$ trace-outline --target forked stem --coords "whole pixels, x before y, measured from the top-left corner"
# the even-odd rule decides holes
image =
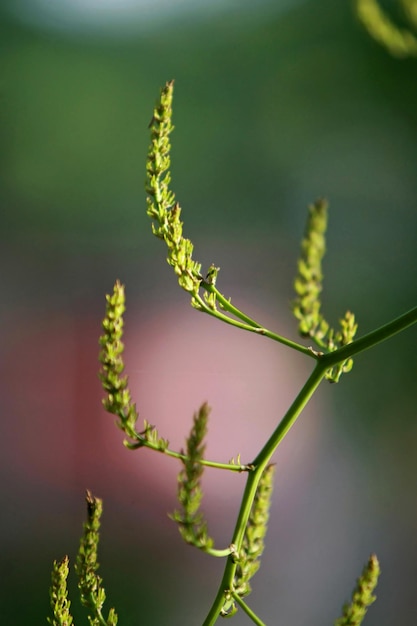
[[[326,369],[319,361],[284,417],[279,424],[252,464],[255,469],[248,476],[233,536],[232,543],[236,548],[238,555],[241,548],[246,527],[261,476],[276,449],[304,408],[325,376]],[[237,566],[236,561],[232,555],[228,557],[223,576],[216,597],[204,623],[203,626],[213,626],[221,612],[224,602],[224,595],[227,590],[233,594],[233,582]]]
[[[246,526],[262,473],[279,445],[295,422],[309,401],[324,378],[327,370],[337,364],[392,337],[417,322],[417,307],[383,326],[348,345],[320,357],[314,369],[289,409],[251,465],[255,468],[248,476],[232,541],[238,554],[241,547]],[[229,592],[235,600],[239,603],[255,624],[263,624],[259,619],[236,594],[233,588],[233,582],[236,570],[237,564],[233,554],[228,557],[222,579],[216,597],[202,626],[213,626],[217,620],[224,604],[225,592]]]
[[[208,287],[205,283],[201,286],[211,293],[215,293],[218,301],[223,309],[239,319],[235,319],[223,313],[217,309],[209,307],[199,295],[196,299],[200,306],[200,310],[226,323],[235,327],[267,337],[275,341],[302,353],[311,358],[318,359],[317,353],[310,348],[302,345],[287,338],[270,331],[247,316],[233,305],[214,287],[210,285]]]
[[[237,604],[239,604],[242,609],[251,619],[257,626],[266,626],[266,625],[252,610],[236,592],[233,592],[232,595],[233,599],[235,600]]]
[[[392,337],[411,326],[417,322],[417,307],[414,308],[382,326],[347,345],[342,347],[335,351],[321,356],[321,362],[326,364],[327,367],[331,367],[336,364],[364,351]]]

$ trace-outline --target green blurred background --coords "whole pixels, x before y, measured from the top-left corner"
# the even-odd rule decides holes
[[[135,398],[144,417],[158,426],[166,409],[166,434],[180,448],[197,402],[215,399],[210,453],[217,459],[219,440],[229,458],[241,450],[253,455],[301,385],[310,365],[278,345],[258,350],[259,338],[242,336],[192,312],[164,261],[164,249],[152,236],[145,211],[144,172],[152,108],[164,81],[175,78],[173,157],[173,184],[183,210],[186,234],[195,242],[197,260],[221,265],[220,287],[262,322],[296,339],[296,328],[288,311],[294,269],[308,204],[318,196],[327,196],[331,207],[323,312],[334,322],[349,307],[357,314],[360,335],[416,305],[417,249],[417,61],[396,59],[371,40],[355,19],[351,3],[327,0],[235,2],[84,2],[45,3],[40,0],[10,1],[2,4],[0,27],[0,171],[2,296],[1,301],[1,570],[0,615],[2,624],[46,624],[51,562],[67,553],[74,559],[84,513],[83,493],[86,487],[104,499],[102,570],[110,603],[116,605],[122,625],[200,625],[219,581],[222,565],[183,546],[166,512],[175,507],[175,463],[165,460],[154,462],[147,450],[132,454],[121,446],[121,435],[100,408],[101,391],[97,377],[97,342],[106,294],[117,277],[128,286],[127,359]],[[267,623],[294,626],[333,623],[370,551],[378,552],[383,570],[377,601],[365,622],[370,625],[414,624],[417,612],[417,506],[416,333],[415,328],[358,358],[353,372],[336,386],[325,385],[288,438],[287,462],[279,466],[267,551],[249,602]],[[238,496],[222,494],[222,481],[207,483],[208,515],[220,544],[229,542]],[[72,578],[73,611],[77,626],[84,623]],[[237,424],[231,427],[228,412],[236,412]],[[250,623],[240,612],[234,623]]]

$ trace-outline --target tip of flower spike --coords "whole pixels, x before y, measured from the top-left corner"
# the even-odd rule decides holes
[[[201,278],[200,271],[202,266],[193,260],[192,256],[193,248],[192,242],[184,237],[182,231],[183,224],[180,220],[180,206],[175,200],[175,194],[170,188],[171,177],[170,172],[170,135],[174,128],[172,121],[172,102],[174,80],[167,82],[161,92],[159,100],[154,110],[150,125],[151,131],[151,143],[149,148],[146,168],[147,176],[145,185],[148,196],[147,202],[148,206],[147,213],[152,220],[152,231],[154,235],[166,243],[168,250],[167,263],[172,266],[178,278],[179,285],[196,299],[200,288]]]
[[[322,269],[322,262],[326,249],[326,240],[325,236],[327,227],[328,201],[324,198],[319,198],[309,206],[308,217],[304,237],[301,244],[301,253],[298,263],[298,269],[294,284],[296,298],[292,304],[292,311],[298,322],[299,334],[303,337],[309,337],[314,341],[320,352],[333,352],[353,341],[357,330],[357,325],[354,314],[348,311],[340,322],[341,330],[332,329],[321,313],[321,297],[323,276]],[[342,374],[350,371],[354,363],[351,358],[332,367],[326,374],[326,379],[332,382],[338,382]]]
[[[101,365],[99,375],[105,395],[103,402],[105,409],[119,418],[119,425],[130,437],[138,414],[132,404],[128,384],[128,378],[122,375],[124,368],[123,354],[124,346],[122,341],[124,324],[123,317],[125,310],[125,300],[124,287],[118,279],[114,286],[112,295],[106,295],[106,313],[102,323],[103,333],[98,341],[102,348],[99,357]]]
[[[361,576],[358,578],[355,589],[353,591],[350,603],[344,605],[343,609],[343,613],[341,617],[335,621],[335,626],[361,626],[361,625],[369,607],[376,599],[374,592],[378,582],[378,578],[380,574],[380,567],[379,562],[375,554],[371,554],[366,565],[363,569]]]

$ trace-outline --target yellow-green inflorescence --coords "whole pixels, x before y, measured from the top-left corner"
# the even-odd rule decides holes
[[[99,341],[101,348],[99,359],[102,367],[99,373],[99,377],[106,395],[103,400],[103,404],[106,410],[118,418],[117,425],[129,437],[123,443],[129,448],[137,448],[143,446],[152,447],[163,452],[168,446],[168,441],[160,437],[157,430],[145,420],[143,430],[139,433],[135,427],[139,416],[135,405],[132,401],[128,385],[128,377],[123,375],[124,369],[123,353],[124,345],[122,341],[124,322],[123,315],[125,311],[125,297],[124,286],[116,280],[112,295],[106,295],[106,313],[102,323],[103,333]]]
[[[351,602],[343,607],[343,613],[341,617],[335,621],[334,626],[359,626],[361,625],[369,607],[376,599],[374,593],[380,573],[380,568],[378,560],[375,555],[371,555],[358,580],[355,588],[353,592]]]
[[[320,200],[309,206],[309,211],[305,234],[301,246],[301,253],[298,263],[298,273],[295,280],[295,290],[298,296],[293,305],[294,316],[299,320],[299,331],[302,336],[313,338],[320,347],[325,348],[324,340],[329,328],[320,311],[321,307],[320,295],[322,290],[322,260],[326,251],[326,242],[325,235],[327,227],[328,205],[325,200]]]
[[[123,357],[124,345],[122,341],[124,321],[123,316],[125,309],[125,297],[124,286],[116,280],[112,294],[106,296],[106,314],[102,323],[103,333],[99,341],[102,349],[99,356],[102,367],[99,374],[106,396],[103,400],[103,404],[106,410],[119,418],[118,425],[133,439],[136,435],[135,426],[138,416],[135,405],[131,401],[127,376],[123,376],[124,366]]]
[[[105,590],[102,586],[102,579],[97,573],[99,566],[97,558],[98,552],[100,521],[102,510],[102,501],[87,491],[86,499],[87,505],[87,521],[84,525],[84,532],[80,544],[75,567],[79,580],[79,588],[81,596],[81,603],[90,611],[89,620],[90,626],[116,626],[118,619],[114,609],[110,609],[107,619],[105,619],[102,613],[103,606],[106,598]]]
[[[69,572],[69,560],[67,555],[60,562],[54,561],[51,579],[50,598],[50,603],[53,615],[53,618],[48,618],[48,621],[51,626],[71,626],[73,619],[70,613],[70,607],[71,603],[68,599],[67,580]]]
[[[174,81],[169,81],[162,90],[160,100],[154,111],[150,125],[151,131],[151,143],[148,154],[146,190],[149,196],[147,200],[147,213],[154,220],[152,224],[153,233],[159,238],[164,240],[168,248],[168,254],[167,261],[174,269],[181,287],[192,295],[192,304],[200,309],[198,293],[202,279],[201,272],[201,265],[192,259],[193,245],[189,239],[183,237],[183,224],[180,218],[181,214],[180,205],[175,200],[175,195],[169,188],[171,178],[170,171],[170,134],[174,128],[172,121],[172,102]]]
[[[213,541],[208,535],[206,522],[200,510],[200,506],[203,495],[201,485],[201,480],[204,468],[201,462],[204,457],[205,445],[204,441],[207,431],[208,418],[210,409],[205,402],[194,416],[192,429],[186,443],[186,450],[185,457],[182,461],[183,467],[178,477],[178,500],[182,507],[182,511],[175,511],[171,516],[178,524],[181,535],[186,542],[208,552],[213,545]]]
[[[273,489],[273,481],[275,473],[275,465],[271,464],[266,467],[263,473],[258,486],[247,525],[246,527],[241,549],[239,553],[238,566],[236,572],[234,583],[234,589],[240,597],[244,597],[251,592],[250,580],[255,574],[260,566],[260,558],[264,549],[264,540],[266,535],[268,524],[270,507]]]
[[[321,312],[321,297],[323,276],[322,269],[322,260],[326,251],[326,236],[328,213],[328,204],[326,200],[320,199],[308,207],[309,211],[305,233],[301,246],[301,253],[298,263],[298,270],[294,285],[297,296],[292,307],[294,315],[299,321],[299,333],[304,337],[310,337],[316,344],[320,350],[331,352],[352,342],[358,329],[354,314],[348,310],[340,321],[340,330],[332,329]],[[326,378],[332,382],[338,382],[342,374],[351,370],[354,361],[350,358],[331,368],[326,374]]]
[[[411,28],[417,29],[417,4],[415,0],[401,0],[400,4],[406,18],[410,24],[410,28],[406,28],[396,25],[394,21],[383,7],[378,0],[355,0],[355,8],[358,18],[364,26],[372,38],[382,45],[394,56],[399,57],[413,57],[417,56],[417,36],[412,32]]]

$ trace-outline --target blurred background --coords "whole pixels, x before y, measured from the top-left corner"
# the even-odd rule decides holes
[[[416,305],[417,251],[417,60],[397,60],[371,39],[356,20],[351,3],[328,0],[213,0],[209,3],[183,0],[10,0],[1,4],[0,34],[1,370],[1,570],[0,613],[2,624],[44,624],[49,611],[48,589],[52,561],[68,553],[73,564],[85,515],[85,488],[105,499],[100,559],[110,607],[116,606],[121,624],[153,626],[201,625],[216,591],[223,565],[183,544],[167,513],[175,509],[177,462],[144,450],[127,452],[112,418],[102,411],[97,358],[105,295],[118,277],[127,287],[126,360],[132,393],[142,415],[178,448],[182,447],[195,410],[207,399],[212,408],[207,455],[222,462],[240,453],[245,463],[252,460],[306,379],[312,363],[287,348],[223,325],[192,310],[165,261],[164,246],[153,237],[145,210],[145,162],[149,139],[148,125],[161,85],[175,77],[172,185],[183,208],[186,235],[195,243],[195,257],[207,268],[211,262],[222,267],[218,285],[237,305],[273,331],[298,339],[288,308],[307,205],[320,195],[330,199],[328,254],[325,260],[324,313],[334,325],[348,307],[356,313],[362,335]],[[383,565],[377,600],[365,621],[368,626],[416,623],[417,615],[417,447],[416,328],[357,358],[353,372],[337,385],[323,385],[276,454],[278,468],[266,552],[248,602],[266,623],[293,626],[334,623],[371,551],[377,553]],[[219,547],[229,543],[245,477],[210,470],[204,481],[209,529]],[[72,573],[70,585],[76,626],[85,622]],[[241,610],[233,623],[250,624]]]

